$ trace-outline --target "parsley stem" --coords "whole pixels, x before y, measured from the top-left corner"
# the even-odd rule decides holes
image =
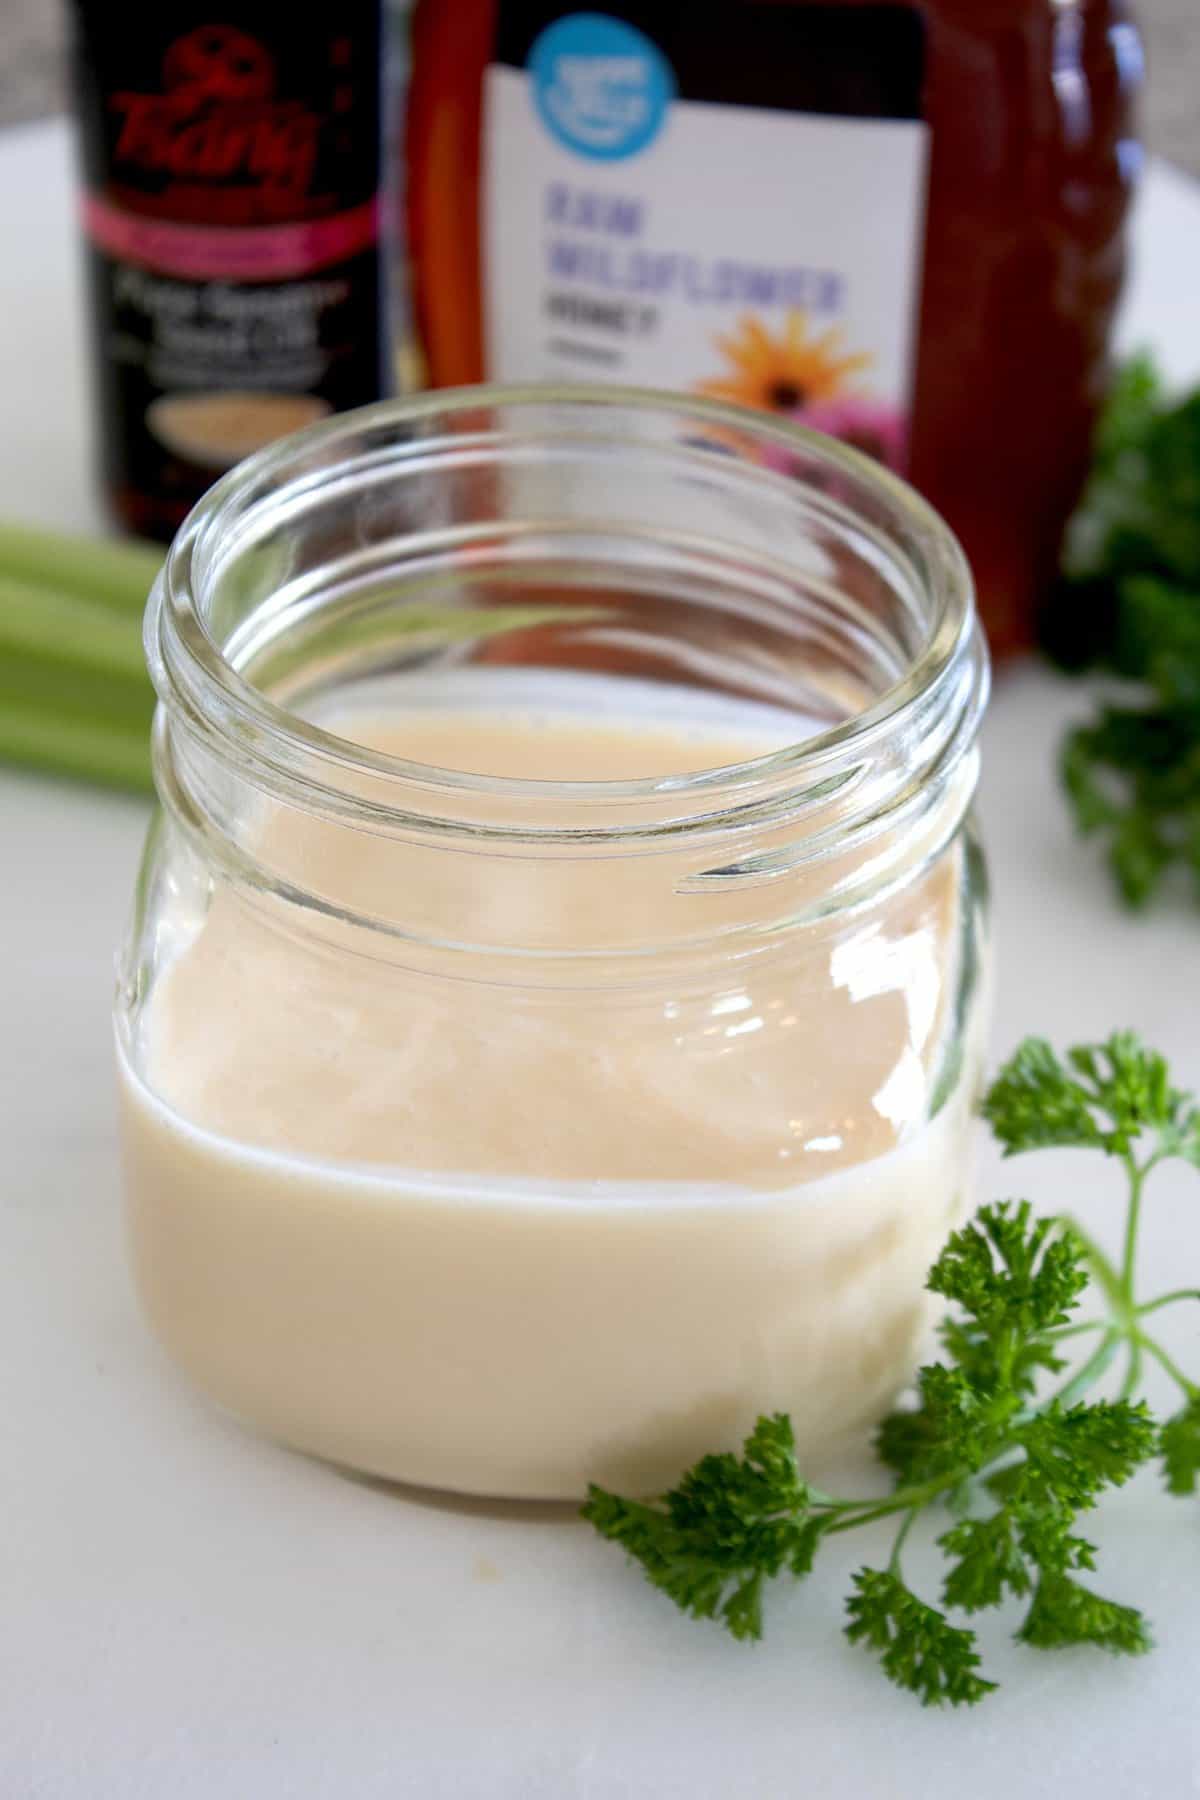
[[[1159,1342],[1140,1332],[1137,1335],[1137,1345],[1153,1357],[1190,1400],[1200,1395],[1200,1387],[1187,1376]]]
[[[1121,1329],[1110,1325],[1106,1330],[1102,1342],[1069,1382],[1064,1385],[1051,1399],[1061,1407],[1069,1407],[1107,1371],[1125,1337]]]
[[[1200,1300],[1200,1288],[1173,1290],[1143,1304],[1136,1309],[1139,1317],[1144,1317],[1168,1306],[1184,1300]]]
[[[1144,1181],[1152,1164],[1147,1164],[1145,1169],[1139,1166],[1132,1154],[1127,1151],[1124,1158],[1129,1177],[1130,1186],[1120,1280],[1120,1292],[1127,1311],[1132,1310],[1137,1246]]]
[[[1129,1400],[1140,1382],[1143,1368],[1143,1341],[1138,1333],[1127,1337],[1128,1351],[1128,1361],[1126,1373],[1119,1392],[1119,1399],[1123,1402]]]
[[[1124,1311],[1124,1295],[1120,1276],[1112,1261],[1085,1229],[1080,1226],[1074,1218],[1068,1215],[1061,1215],[1061,1224],[1077,1238],[1083,1248],[1094,1275],[1114,1306]]]
[[[844,1514],[827,1528],[827,1535],[848,1531],[906,1511],[916,1514],[933,1500],[963,1480],[964,1469],[957,1469],[923,1483],[897,1489],[893,1494],[876,1502],[860,1502],[846,1501],[838,1503]]]
[[[1084,1334],[1112,1329],[1108,1320],[1096,1318],[1051,1330],[1046,1336],[1053,1341],[1058,1342]]]
[[[912,1507],[901,1524],[894,1540],[888,1566],[890,1573],[899,1578],[901,1574],[901,1555],[904,1544],[918,1516],[919,1507]]]
[[[904,1510],[913,1503],[903,1498],[896,1501],[885,1501],[864,1511],[858,1511],[841,1518],[827,1529],[826,1535],[834,1535],[876,1522],[881,1519],[894,1516],[898,1512]]]

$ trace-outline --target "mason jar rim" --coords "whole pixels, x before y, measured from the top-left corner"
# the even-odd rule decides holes
[[[904,480],[855,448],[799,424],[725,402],[664,390],[585,384],[482,384],[387,400],[330,417],[257,451],[222,477],[191,510],[170,548],[146,618],[147,652],[162,699],[183,700],[192,716],[254,747],[268,741],[310,771],[297,779],[354,809],[353,793],[337,777],[369,775],[463,795],[475,793],[529,801],[590,800],[640,802],[664,796],[702,798],[797,778],[801,793],[905,724],[947,688],[946,702],[966,708],[958,741],[970,743],[988,693],[987,653],[975,613],[973,582],[965,556],[949,526]],[[205,625],[197,589],[197,563],[235,506],[281,499],[293,468],[294,499],[317,489],[332,472],[328,463],[304,477],[305,460],[382,426],[397,429],[493,408],[530,409],[556,406],[669,418],[682,424],[732,433],[765,449],[798,454],[865,488],[925,545],[934,612],[921,647],[897,679],[865,707],[825,729],[741,762],[668,777],[652,776],[600,782],[486,775],[427,764],[369,748],[317,726],[271,699],[241,674]],[[761,477],[815,493],[811,485],[764,467]],[[854,507],[824,498],[825,509],[861,523]],[[313,758],[321,771],[321,781],[312,780]],[[428,450],[436,439],[416,440]],[[539,835],[526,824],[521,835]]]

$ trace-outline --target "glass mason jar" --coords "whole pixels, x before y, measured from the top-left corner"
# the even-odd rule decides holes
[[[986,1001],[983,870],[969,814],[988,673],[965,561],[947,528],[901,481],[837,442],[718,403],[594,388],[461,390],[342,415],[253,457],[212,489],[177,535],[147,614],[159,797],[118,984],[117,1029],[128,1218],[138,1287],[155,1330],[186,1373],[218,1403],[275,1438],[359,1470],[462,1492],[577,1497],[589,1480],[654,1491],[700,1453],[738,1443],[760,1411],[789,1410],[803,1455],[814,1458],[881,1412],[913,1369],[929,1319],[924,1273],[963,1206]]]

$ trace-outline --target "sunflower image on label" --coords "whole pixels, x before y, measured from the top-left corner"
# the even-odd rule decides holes
[[[716,0],[698,20],[669,0],[578,12],[540,0],[500,0],[494,51],[484,86],[482,242],[487,373],[499,380],[597,380],[681,389],[776,412],[853,443],[896,469],[905,468],[921,275],[929,132],[921,116],[925,27],[910,6],[790,6],[759,0]]]

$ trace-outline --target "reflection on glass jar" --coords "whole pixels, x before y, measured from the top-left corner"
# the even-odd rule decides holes
[[[339,1462],[406,1481],[490,1494],[569,1498],[594,1480],[655,1490],[700,1452],[739,1441],[761,1410],[790,1410],[804,1454],[819,1454],[883,1409],[912,1368],[928,1319],[923,1273],[962,1206],[985,1006],[982,864],[968,815],[987,676],[966,567],[946,528],[899,481],[842,447],[716,404],[596,389],[470,391],[348,414],[260,454],[219,483],[178,536],[149,613],[161,813],[151,835],[120,980],[118,1034],[129,1223],[139,1287],[153,1325],[185,1371],[218,1402],[275,1437]]]

